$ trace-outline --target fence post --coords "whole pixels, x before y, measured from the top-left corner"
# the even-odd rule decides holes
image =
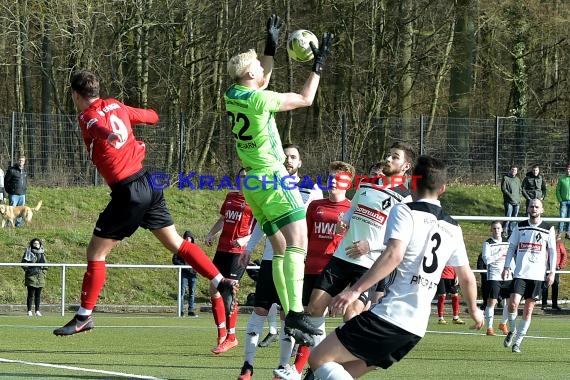
[[[178,139],[179,147],[179,158],[178,169],[180,174],[183,170],[183,165],[184,157],[183,159],[184,145],[184,140],[185,142],[184,135],[185,126],[184,123],[184,113],[180,111],[179,128],[179,141]]]
[[[495,132],[495,185],[498,185],[499,171],[499,125],[500,117],[496,115]]]
[[[66,286],[66,266],[65,263],[62,267],[62,275],[61,294],[61,317],[65,316],[65,306]]]
[[[14,111],[12,112],[11,131],[11,138],[10,157],[10,165],[14,165],[14,155],[15,135],[15,126],[16,112]]]
[[[347,137],[347,136],[346,116],[344,112],[341,117],[341,161],[347,162],[346,154],[347,156],[347,147],[346,149],[347,141],[346,143]]]
[[[420,139],[419,137],[420,150],[419,148],[420,155],[423,155],[424,153],[424,124],[425,122],[424,115],[420,115]]]

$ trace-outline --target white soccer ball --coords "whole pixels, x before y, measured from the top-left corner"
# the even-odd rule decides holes
[[[290,58],[296,61],[301,62],[305,62],[313,59],[313,53],[310,47],[310,42],[314,42],[313,43],[317,49],[318,47],[318,39],[315,34],[310,31],[306,30],[296,30],[290,34],[287,43],[287,51]]]

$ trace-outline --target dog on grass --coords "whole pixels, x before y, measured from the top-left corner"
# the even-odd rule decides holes
[[[23,218],[27,222],[25,223],[30,223],[32,220],[34,211],[38,211],[41,207],[43,202],[40,200],[34,209],[27,206],[11,206],[4,204],[0,204],[0,214],[2,219],[1,223],[1,227],[4,228],[8,222],[15,228],[16,219],[19,217]]]

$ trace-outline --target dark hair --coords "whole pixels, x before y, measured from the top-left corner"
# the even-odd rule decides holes
[[[300,147],[296,144],[291,143],[287,143],[282,146],[283,150],[287,149],[292,148],[296,149],[299,153],[299,158],[301,158],[302,154]]]
[[[404,151],[406,161],[413,165],[414,162],[416,158],[416,154],[415,151],[411,145],[407,143],[399,141],[396,141],[398,142],[394,142],[391,146],[390,149],[398,149]]]
[[[242,167],[238,170],[237,175],[237,176],[241,176],[239,175],[243,172],[247,173],[247,169],[243,167]]]
[[[381,175],[383,170],[384,164],[384,162],[377,162],[369,167],[367,174],[368,175],[372,175],[369,173],[374,172],[375,174],[376,175]]]
[[[447,179],[447,169],[444,162],[430,156],[423,155],[417,158],[416,164],[413,170],[413,175],[416,176],[417,189],[419,193],[428,192],[435,192],[445,184]]]
[[[100,87],[99,80],[97,76],[93,72],[86,70],[81,70],[74,73],[71,78],[70,81],[71,88],[84,98],[88,99],[97,98],[99,97]]]
[[[191,231],[187,230],[186,230],[183,235],[183,237],[185,240],[188,239],[193,243],[195,242],[195,238]]]
[[[29,245],[31,248],[33,244],[36,241],[38,241],[40,245],[41,248],[43,245],[42,241],[38,238],[34,238],[30,240]]]

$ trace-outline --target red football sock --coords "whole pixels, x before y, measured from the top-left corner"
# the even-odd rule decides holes
[[[452,306],[453,316],[455,317],[459,315],[460,307],[460,298],[458,294],[456,294],[451,296]]]
[[[227,335],[226,324],[226,316],[225,309],[222,297],[215,298],[211,298],[212,306],[212,311],[218,334],[218,338],[222,338]]]
[[[310,350],[308,346],[301,345],[298,349],[294,364],[295,368],[296,368],[298,373],[302,373],[303,370],[309,358],[310,352]]]
[[[106,261],[88,261],[86,270],[83,279],[81,294],[81,306],[86,309],[93,310],[96,304],[98,298],[106,280]]]
[[[235,330],[237,322],[238,310],[238,305],[236,302],[236,305],[230,314],[227,329],[228,327],[228,335],[227,339],[231,340],[235,340],[236,336],[235,334]]]
[[[178,255],[187,263],[193,267],[199,274],[205,277],[210,281],[220,273],[219,271],[212,262],[202,249],[197,245],[186,240],[184,240],[180,247],[178,251]]]
[[[445,294],[438,296],[437,308],[438,312],[438,316],[441,318],[443,318],[444,314],[445,304],[446,296]]]

